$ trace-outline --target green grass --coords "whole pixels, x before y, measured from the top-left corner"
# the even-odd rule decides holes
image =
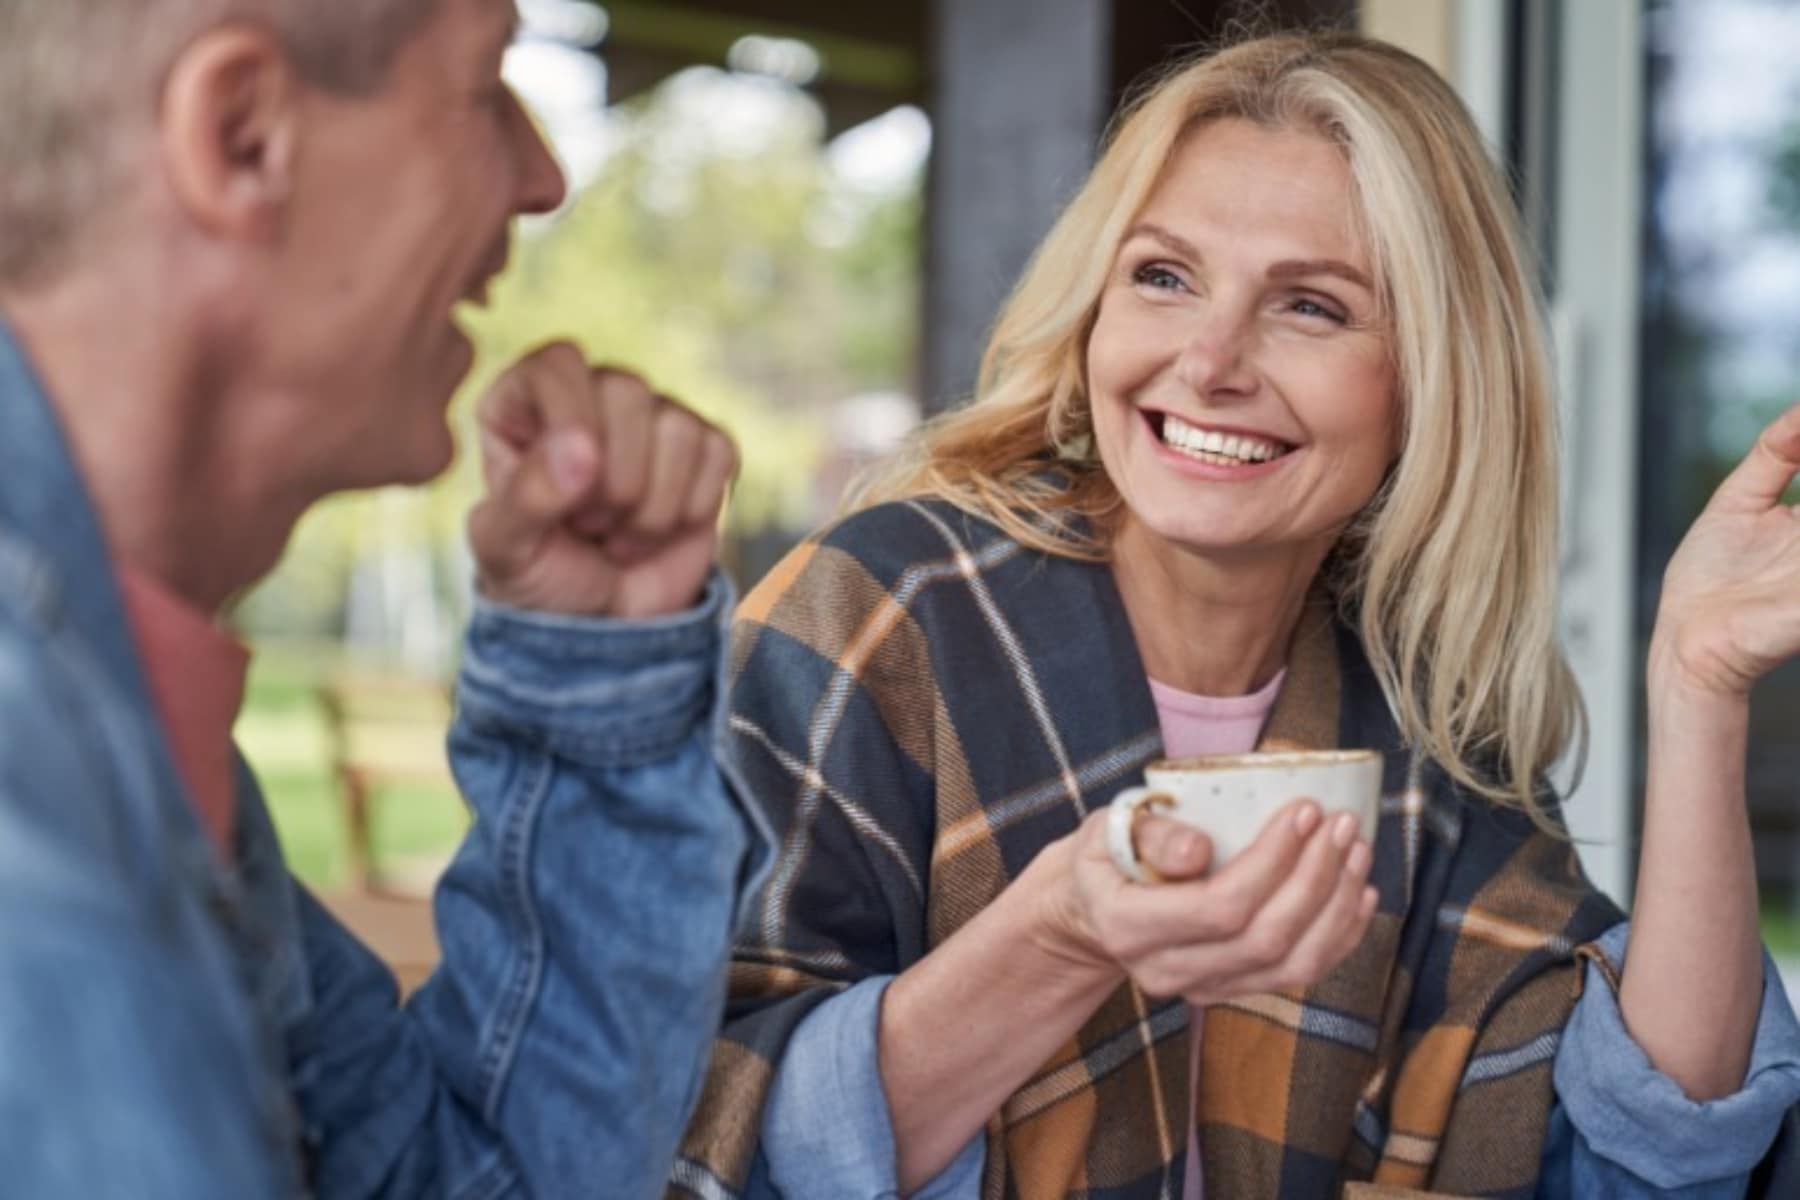
[[[1761,909],[1761,930],[1764,942],[1771,954],[1778,959],[1788,962],[1800,962],[1800,911],[1787,904],[1766,902]]]
[[[349,854],[345,815],[335,784],[325,772],[279,771],[258,773],[288,861],[295,874],[314,888],[328,890],[348,882]],[[448,856],[466,831],[467,820],[462,802],[453,790],[414,786],[381,789],[372,804],[370,837],[377,866],[392,868],[425,858]]]

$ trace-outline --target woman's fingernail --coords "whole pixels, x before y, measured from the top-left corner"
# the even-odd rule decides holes
[[[1356,820],[1351,814],[1343,813],[1336,818],[1331,834],[1334,844],[1341,849],[1347,847],[1355,837],[1356,831]]]
[[[1316,805],[1309,802],[1302,805],[1297,812],[1295,818],[1295,828],[1298,834],[1303,837],[1309,836],[1319,823],[1320,813]]]

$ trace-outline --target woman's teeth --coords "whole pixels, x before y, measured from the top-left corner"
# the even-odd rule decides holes
[[[1225,434],[1196,427],[1172,415],[1164,415],[1161,436],[1164,443],[1189,457],[1215,465],[1233,466],[1272,460],[1287,452],[1288,448],[1279,443],[1243,434]]]

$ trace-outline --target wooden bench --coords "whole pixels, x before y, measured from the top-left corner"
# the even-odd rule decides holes
[[[396,786],[422,785],[455,790],[444,743],[452,712],[449,690],[442,681],[345,669],[330,674],[318,685],[318,700],[326,721],[333,771],[345,813],[351,886],[370,892],[388,892],[390,882],[373,852],[371,833],[372,806],[382,790]]]

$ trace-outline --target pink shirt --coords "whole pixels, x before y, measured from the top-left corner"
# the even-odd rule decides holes
[[[1232,697],[1213,697],[1186,692],[1151,679],[1149,683],[1158,718],[1166,758],[1178,758],[1209,754],[1243,753],[1253,750],[1285,676],[1285,669],[1254,694]],[[1190,1122],[1184,1200],[1203,1200],[1204,1190],[1196,1122]],[[1190,1008],[1190,1078],[1197,1087],[1204,1009]]]
[[[230,732],[242,702],[250,654],[246,648],[209,617],[195,609],[154,578],[122,563],[116,565],[131,631],[146,674],[147,686],[179,772],[205,829],[223,858],[231,861],[236,799],[236,776]]]

